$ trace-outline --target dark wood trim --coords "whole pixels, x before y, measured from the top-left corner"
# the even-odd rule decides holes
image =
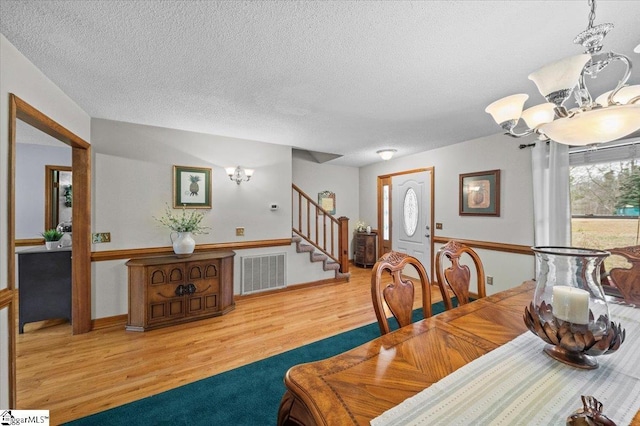
[[[34,238],[32,239],[19,239],[15,240],[15,247],[19,247],[34,246],[44,245],[44,239],[42,238]]]
[[[123,329],[125,328],[128,316],[127,314],[118,315],[114,316],[101,318],[92,320],[92,331],[95,330],[108,328],[115,327],[119,327]]]
[[[91,145],[87,142],[47,116],[18,97],[10,93],[17,107],[15,118],[16,117],[47,134],[74,148],[90,149]]]
[[[16,365],[17,355],[17,334],[16,326],[17,316],[15,304],[13,300],[15,289],[15,204],[15,195],[16,135],[16,119],[18,109],[15,96],[10,93],[9,100],[9,121],[8,125],[9,131],[8,149],[7,186],[7,200],[8,204],[7,213],[7,239],[5,243],[7,246],[7,288],[11,296],[8,306],[8,358],[8,382],[9,388],[8,393],[9,407],[17,407],[17,391],[16,387],[17,379],[17,369]]]
[[[73,222],[72,245],[73,254],[72,259],[72,324],[73,334],[88,333],[91,329],[91,231],[91,154],[90,146],[80,148],[72,146],[72,160],[73,168],[72,183],[74,190],[72,212]]]
[[[15,291],[7,288],[3,288],[5,289],[0,290],[0,309],[4,309],[10,306],[14,299],[14,295]]]
[[[168,255],[173,253],[172,247],[153,247],[149,248],[129,249],[102,251],[91,252],[91,262],[118,260],[154,256]],[[214,243],[197,245],[195,249],[195,253],[199,252],[217,250],[236,250],[262,248],[280,246],[287,246],[293,244],[290,238],[274,240],[265,240],[241,242]]]
[[[534,255],[534,254],[530,246],[510,244],[501,243],[484,241],[472,240],[439,236],[433,236],[433,242],[445,244],[451,240],[455,240],[470,247],[495,251],[529,255]]]

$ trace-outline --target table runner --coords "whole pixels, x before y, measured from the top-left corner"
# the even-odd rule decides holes
[[[619,425],[629,424],[640,408],[640,309],[610,303],[609,309],[612,320],[626,328],[626,339],[616,353],[597,357],[600,365],[596,370],[584,370],[571,367],[552,359],[542,352],[545,343],[537,336],[528,331],[515,339],[466,365],[371,421],[371,426],[417,425],[565,425],[567,417],[582,406],[581,395],[591,395],[603,404],[603,413]]]

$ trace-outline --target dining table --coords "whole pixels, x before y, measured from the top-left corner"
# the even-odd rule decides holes
[[[629,347],[625,359],[630,369],[606,366],[607,360],[616,360],[616,353],[600,357],[599,380],[607,382],[606,386],[592,380],[586,371],[569,366],[552,359],[543,352],[544,342],[528,330],[523,319],[524,310],[532,300],[535,288],[535,281],[526,281],[520,285],[410,324],[331,358],[293,366],[287,372],[284,379],[286,389],[278,410],[278,425],[367,425],[448,424],[539,424],[541,412],[549,412],[554,420],[543,424],[565,424],[566,417],[583,408],[582,393],[588,389],[601,404],[605,400],[603,413],[613,406],[617,416],[626,416],[625,424],[640,425],[640,369],[635,368],[633,348]],[[640,323],[632,323],[626,337],[640,347]],[[640,310],[626,306],[619,308],[637,311],[624,319],[638,322]],[[601,388],[607,388],[608,394],[600,395]],[[536,377],[524,377],[525,371]],[[544,388],[540,382],[554,385]],[[618,352],[626,350],[624,342]]]

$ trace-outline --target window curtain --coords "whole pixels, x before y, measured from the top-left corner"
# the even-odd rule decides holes
[[[537,141],[532,150],[532,167],[534,206],[534,240],[536,246],[571,246],[571,221],[569,183],[569,154],[568,145],[560,144],[555,142]]]

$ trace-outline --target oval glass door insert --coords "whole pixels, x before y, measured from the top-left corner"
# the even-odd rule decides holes
[[[417,195],[413,189],[414,188],[409,188],[405,194],[403,206],[403,224],[406,235],[410,237],[414,235],[416,231],[418,223],[418,204]]]

